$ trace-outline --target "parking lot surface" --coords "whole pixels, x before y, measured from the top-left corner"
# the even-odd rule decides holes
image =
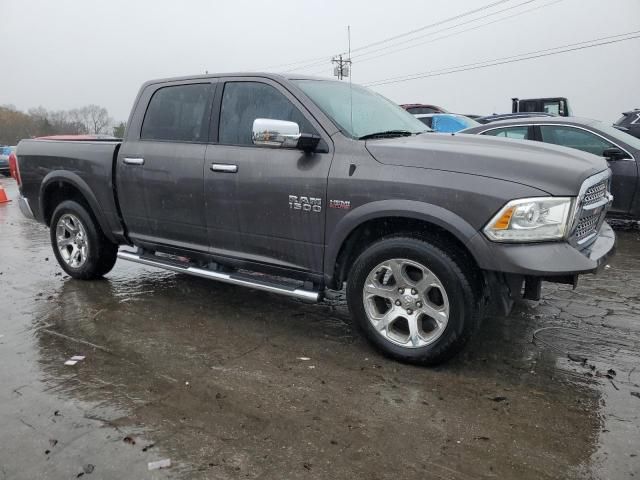
[[[618,253],[600,275],[583,277],[578,288],[545,284],[542,301],[521,303],[509,318],[488,318],[462,355],[437,369],[408,366],[381,357],[355,334],[340,298],[314,306],[281,297],[119,261],[103,281],[83,282],[68,278],[54,260],[46,227],[21,217],[16,201],[18,191],[12,179],[1,180],[12,202],[0,206],[0,479],[134,478],[387,479],[620,479],[640,476],[640,233],[632,224],[618,231]],[[170,458],[169,469],[148,471],[148,462]],[[75,355],[85,356],[74,365],[64,364]]]

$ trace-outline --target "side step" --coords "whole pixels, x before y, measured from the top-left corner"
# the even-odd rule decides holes
[[[317,302],[319,299],[319,292],[312,291],[267,281],[260,279],[252,279],[249,275],[245,275],[237,273],[225,273],[189,266],[187,265],[183,266],[173,262],[166,262],[146,256],[142,256],[136,253],[124,251],[119,251],[117,255],[119,259],[130,261],[150,266],[210,279],[236,285],[248,287],[260,290],[284,295],[310,302]]]

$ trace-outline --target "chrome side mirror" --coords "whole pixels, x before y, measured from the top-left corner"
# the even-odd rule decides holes
[[[252,140],[254,145],[278,148],[298,148],[298,143],[301,137],[299,125],[294,122],[272,119],[258,118],[254,120],[252,130]]]

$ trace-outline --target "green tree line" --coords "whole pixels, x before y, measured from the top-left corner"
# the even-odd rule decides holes
[[[23,112],[10,105],[0,106],[0,145],[16,145],[21,139],[52,135],[97,134],[106,134],[122,138],[125,126],[124,122],[115,123],[108,113],[106,108],[95,105],[88,105],[77,109],[53,111],[40,107]]]

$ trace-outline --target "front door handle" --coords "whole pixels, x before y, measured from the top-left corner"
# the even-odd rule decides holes
[[[238,169],[238,165],[226,164],[218,164],[214,163],[210,166],[211,171],[217,172],[230,173],[237,173]]]
[[[140,158],[124,157],[123,159],[123,163],[129,165],[143,165],[144,163],[144,158]]]

